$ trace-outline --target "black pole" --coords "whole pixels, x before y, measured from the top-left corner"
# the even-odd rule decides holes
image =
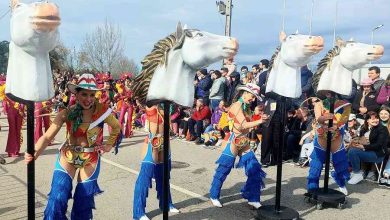
[[[277,104],[278,111],[280,119],[280,122],[277,122],[278,124],[276,131],[278,135],[277,145],[277,174],[276,185],[275,212],[280,212],[281,194],[282,169],[282,162],[284,142],[285,127],[286,113],[286,97],[282,97],[280,101]]]
[[[35,162],[33,159],[27,166],[27,177],[28,183],[27,181],[28,191],[28,220],[34,220],[35,218]],[[35,152],[34,147],[34,117],[35,105],[33,101],[28,101],[26,102],[27,108],[27,153],[34,155]]]
[[[169,156],[170,132],[170,103],[169,101],[165,101],[163,102],[164,108],[164,137],[163,142],[164,144],[163,149],[164,157],[163,188],[163,218],[164,220],[168,220],[168,215],[169,209],[168,205],[169,179],[169,169],[168,164]]]
[[[331,131],[328,130],[327,135],[327,144],[326,155],[325,168],[324,187],[324,193],[328,193],[329,172],[330,164],[330,157],[331,147],[332,135]],[[332,94],[330,98],[329,99],[329,110],[330,114],[333,114],[334,112],[334,108],[335,98],[333,93],[330,94]],[[328,124],[328,128],[332,128],[333,126],[333,119],[330,119]]]

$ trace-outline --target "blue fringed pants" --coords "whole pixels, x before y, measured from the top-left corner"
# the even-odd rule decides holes
[[[155,165],[154,174],[154,176],[156,183],[157,198],[159,199],[159,207],[162,211],[164,206],[163,199],[163,172],[164,164],[162,163],[160,163]],[[168,207],[173,207],[171,194],[170,190],[170,187],[168,187]],[[171,170],[171,161],[170,159],[168,163],[169,169],[169,174]]]
[[[265,178],[266,174],[261,168],[261,164],[257,160],[253,151],[250,151],[241,157],[236,167],[239,168],[245,167],[245,173],[248,178],[245,185],[241,189],[242,196],[250,202],[259,202],[260,200],[261,189],[264,188],[263,178]],[[210,194],[210,199],[220,199],[220,193],[223,183],[230,172],[234,165],[235,157],[233,157],[223,153],[217,161],[216,163],[219,164],[217,168],[211,185]]]
[[[139,219],[145,215],[146,199],[147,199],[149,190],[152,186],[152,178],[154,177],[156,181],[156,185],[157,197],[159,200],[159,205],[160,209],[163,209],[163,163],[156,164],[149,162],[143,161],[141,164],[141,169],[136,182],[134,191],[133,214],[133,219]],[[172,199],[169,186],[169,192],[168,196],[169,202],[169,207],[173,207]],[[169,164],[169,172],[171,169],[171,162],[170,158],[168,162]]]
[[[230,172],[234,165],[235,159],[236,158],[225,154],[221,154],[220,158],[216,161],[216,164],[219,164],[214,175],[210,190],[210,198],[213,199],[219,199],[220,197],[220,193],[223,183]]]
[[[133,218],[135,219],[139,219],[143,216],[145,215],[146,199],[148,196],[149,188],[153,187],[152,186],[152,179],[154,171],[155,164],[154,163],[146,162],[142,162],[141,165],[141,169],[135,184],[134,194],[133,205]]]
[[[321,147],[316,140],[314,143],[315,144],[313,152],[311,155],[309,174],[307,178],[308,182],[307,187],[308,191],[319,188],[319,181],[321,174],[322,169],[326,158],[326,150],[321,148]],[[331,174],[333,178],[340,187],[345,187],[345,181],[350,178],[350,174],[348,170],[348,161],[345,149],[342,145],[341,149],[336,152],[332,153],[332,157],[333,165],[335,170]]]
[[[71,216],[71,220],[86,220],[93,219],[92,209],[95,209],[95,205],[94,196],[95,196],[103,192],[99,187],[97,183],[97,179],[99,175],[100,169],[100,158],[94,173],[86,180],[78,183],[75,190],[73,206]]]
[[[51,190],[48,196],[48,202],[46,208],[44,212],[44,220],[67,220],[66,213],[68,205],[68,201],[71,197],[72,187],[72,178],[64,171],[55,168],[54,172],[51,186]]]
[[[336,152],[332,153],[332,158],[333,164],[335,171],[332,172],[332,176],[336,182],[340,187],[344,187],[345,185],[345,181],[349,179],[350,177],[350,173],[348,169],[349,167],[346,151],[344,147],[343,148]]]
[[[248,202],[260,202],[260,197],[261,191],[265,186],[263,179],[266,177],[266,173],[262,170],[261,165],[258,161],[253,151],[252,150],[247,153],[241,156],[241,157],[236,167],[239,168],[245,167],[245,173],[248,177],[246,182],[242,189],[241,188],[242,197],[248,200]]]

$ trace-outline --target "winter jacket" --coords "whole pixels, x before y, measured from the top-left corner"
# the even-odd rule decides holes
[[[221,77],[214,80],[210,91],[210,95],[209,98],[212,99],[217,99],[222,100],[224,98],[224,94],[226,86],[225,87],[226,79],[225,77]]]
[[[209,97],[210,91],[211,88],[213,83],[210,77],[211,76],[206,76],[206,77],[200,80],[197,86],[197,96],[198,98],[202,98]]]
[[[387,151],[387,146],[389,135],[388,129],[384,126],[380,124],[379,125],[372,128],[371,129],[369,137],[369,143],[371,143],[367,145],[363,145],[366,152],[367,151],[374,151],[378,157],[384,157]],[[365,131],[361,131],[361,136],[365,135],[362,133]]]
[[[390,89],[390,85],[388,85],[384,84],[381,88],[378,95],[376,100],[378,104],[382,105],[383,104],[387,104],[389,103]]]
[[[223,111],[223,110],[218,107],[217,107],[212,115],[211,119],[211,123],[212,125],[217,124],[218,124],[222,115]]]
[[[208,106],[204,106],[198,111],[196,111],[196,108],[191,118],[196,121],[202,121],[200,120],[210,119],[211,115],[211,112]]]
[[[365,96],[364,106],[362,106],[367,108],[367,112],[372,111],[378,112],[376,111],[378,111],[380,107],[376,101],[377,96],[375,91],[371,91]],[[359,90],[355,98],[352,106],[353,110],[357,113],[359,113],[360,103],[361,100],[363,95],[363,90]]]

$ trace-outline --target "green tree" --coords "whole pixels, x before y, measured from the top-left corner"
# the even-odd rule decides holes
[[[1,42],[0,43],[0,73],[6,73],[7,71],[8,62],[9,52],[9,42],[7,41],[3,41]]]

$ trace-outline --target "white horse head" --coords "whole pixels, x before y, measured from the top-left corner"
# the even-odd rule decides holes
[[[197,70],[220,60],[234,56],[238,50],[238,43],[236,39],[224,36],[217,35],[194,29],[184,29],[179,22],[176,33],[174,33],[156,43],[151,53],[145,57],[142,63],[143,67],[140,75],[137,76],[133,85],[134,97],[144,102],[150,103],[159,102],[163,100],[168,100],[184,106],[193,106],[194,89],[193,82]]]
[[[322,59],[318,65],[317,72],[314,77],[313,83],[313,87],[317,89],[317,95],[323,96],[328,90],[343,95],[350,95],[352,91],[352,73],[353,71],[362,67],[372,61],[378,59],[384,55],[384,47],[381,45],[372,45],[360,43],[352,41],[345,42],[339,39],[336,46]]]
[[[301,96],[301,75],[300,68],[308,64],[312,56],[316,54],[322,50],[324,45],[324,41],[322,37],[318,36],[314,36],[295,34],[288,36],[283,32],[280,35],[281,47],[274,55],[271,64],[271,68],[268,81],[267,82],[266,92],[273,92],[286,97],[295,98]]]
[[[7,83],[6,92],[25,100],[36,101],[44,101],[54,96],[52,76],[48,52],[56,47],[58,40],[58,33],[57,28],[60,23],[59,11],[57,6],[53,3],[41,2],[37,2],[29,4],[20,3],[19,0],[11,0],[12,15],[10,25],[11,35],[10,50],[7,74]]]

